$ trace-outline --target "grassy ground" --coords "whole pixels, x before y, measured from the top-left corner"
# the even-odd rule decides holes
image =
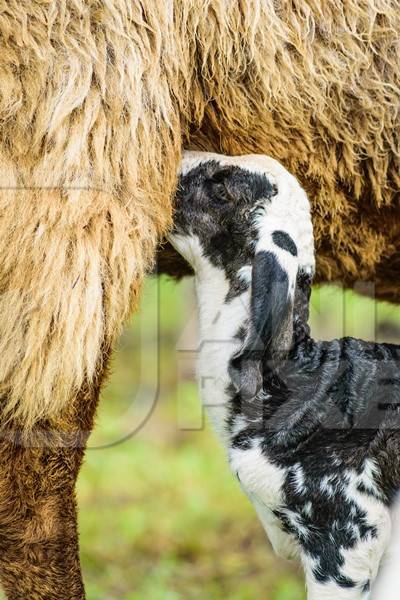
[[[222,452],[202,414],[193,377],[195,326],[192,284],[188,281],[176,286],[172,281],[149,281],[144,295],[141,314],[125,332],[113,362],[113,374],[102,398],[96,429],[92,436],[79,483],[81,546],[84,574],[89,600],[251,600],[261,597],[267,600],[304,600],[302,576],[295,567],[274,557],[251,507],[228,470]],[[357,298],[332,287],[313,294],[313,333],[318,337],[340,336],[346,333],[370,338],[376,334],[389,341],[399,341],[400,311],[384,305],[375,306],[371,301]],[[377,333],[372,325],[376,320],[379,325]]]

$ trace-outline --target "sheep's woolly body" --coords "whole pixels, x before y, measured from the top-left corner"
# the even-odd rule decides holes
[[[56,415],[79,389],[86,378],[91,380],[101,363],[103,349],[110,346],[134,302],[145,271],[153,257],[156,240],[170,224],[170,196],[173,190],[181,141],[178,112],[174,109],[169,81],[177,79],[173,61],[165,62],[165,49],[173,46],[171,15],[163,0],[145,10],[136,2],[89,2],[77,0],[12,2],[0,1],[1,60],[0,131],[0,338],[0,390],[7,399],[6,414],[21,417],[28,427],[41,417]]]
[[[102,350],[112,344],[139,291],[141,278],[152,261],[157,238],[167,230],[182,140],[193,146],[233,154],[258,151],[274,156],[300,179],[313,199],[321,278],[377,278],[383,296],[395,298],[400,266],[394,255],[399,236],[397,222],[400,148],[397,133],[399,98],[399,42],[400,14],[395,0],[374,0],[307,2],[204,0],[107,0],[0,0],[0,292],[0,383],[6,414],[19,416],[26,425],[59,412],[100,365]]]

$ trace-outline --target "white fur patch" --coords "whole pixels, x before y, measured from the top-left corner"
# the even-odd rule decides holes
[[[294,488],[296,492],[300,495],[304,493],[306,490],[304,472],[302,467],[300,464],[296,464],[293,469],[292,473]]]
[[[283,530],[278,518],[273,514],[273,510],[280,508],[283,500],[282,492],[286,471],[276,466],[264,456],[259,445],[254,440],[252,449],[242,450],[238,448],[230,448],[229,453],[229,458],[231,469],[238,477],[242,488],[253,504],[276,554],[288,560],[297,559],[300,551],[299,545],[294,538]]]
[[[196,236],[179,236],[175,235],[170,238],[175,248],[194,266],[196,274],[195,282],[198,307],[199,329],[199,342],[197,368],[197,377],[202,401],[212,421],[218,435],[226,446],[228,442],[226,428],[227,406],[229,400],[226,389],[230,382],[228,368],[230,359],[240,345],[240,341],[235,338],[239,328],[248,318],[250,299],[250,293],[248,290],[226,303],[226,298],[229,291],[229,283],[223,270],[214,266],[203,254],[199,240]]]
[[[262,503],[256,495],[244,490],[254,506],[257,514],[261,522],[275,553],[282,558],[289,560],[299,560],[300,552],[300,547],[292,535],[285,532],[282,528],[280,521],[266,505]]]
[[[278,467],[268,460],[262,452],[259,444],[253,439],[253,444],[251,449],[243,450],[239,448],[231,448],[229,451],[229,458],[232,471],[238,475],[243,488],[247,493],[256,495],[260,502],[271,510],[279,508],[283,501],[282,490],[285,479],[286,470]]]

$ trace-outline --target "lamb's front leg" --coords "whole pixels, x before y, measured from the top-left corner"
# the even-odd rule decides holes
[[[374,524],[368,525],[368,514],[364,513],[362,527],[366,528],[362,537],[354,544],[350,537],[343,537],[347,530],[354,529],[354,534],[359,535],[353,523],[349,521],[345,531],[334,531],[330,528],[324,531],[317,529],[309,535],[307,540],[302,540],[301,560],[305,572],[308,595],[308,600],[369,600],[371,596],[371,589],[377,574],[384,550],[386,546],[390,527],[390,520],[388,510],[382,504],[382,509],[376,519]]]
[[[271,533],[270,520],[262,517],[268,515],[275,517],[272,540],[278,551],[290,548],[295,556],[298,549],[305,572],[309,600],[367,600],[370,596],[370,591],[389,540],[391,525],[390,513],[377,477],[378,470],[373,460],[367,459],[355,470],[348,469],[339,464],[329,470],[318,468],[315,463],[298,463],[285,467],[283,461],[271,460],[262,444],[263,438],[255,438],[250,441],[243,435],[230,450],[230,463],[244,490],[254,504],[269,535]],[[286,536],[276,536],[277,523]],[[292,538],[294,544],[285,543]]]
[[[300,557],[305,573],[309,600],[367,600],[371,598],[370,592],[377,574],[383,554],[387,546],[390,534],[391,522],[388,507],[369,490],[358,491],[360,476],[356,475],[354,489],[348,484],[347,491],[340,485],[335,489],[333,479],[325,481],[325,493],[312,501],[307,499],[305,503],[296,504],[292,503],[275,512],[281,521],[283,528],[297,539],[300,547]],[[341,488],[341,493],[335,493]]]
[[[369,586],[348,588],[340,587],[336,584],[328,583],[322,583],[316,580],[314,576],[312,575],[306,576],[307,596],[307,600],[370,600],[371,596],[370,595]]]
[[[376,576],[385,547],[390,527],[387,509],[383,507],[375,525],[370,525],[370,531],[365,533],[365,537],[354,545],[350,542],[350,537],[346,540],[346,529],[356,531],[355,525],[349,521],[347,527],[340,526],[337,530],[329,528],[321,529],[319,525],[303,519],[302,513],[286,510],[280,515],[287,527],[280,523],[279,515],[280,511],[271,511],[254,495],[248,494],[264,527],[276,554],[287,559],[300,559],[304,569],[309,600],[371,600],[370,591]],[[368,527],[366,519],[364,525],[367,530]]]
[[[305,573],[307,590],[307,600],[370,600],[371,578],[371,573],[377,569],[379,565],[379,561],[378,557],[370,556],[368,552],[362,553],[353,552],[349,554],[348,559],[349,563],[352,563],[353,578],[342,575],[337,575],[332,577],[319,568],[319,563],[318,558],[313,557],[305,553],[301,553],[301,559]],[[326,546],[327,553],[334,551],[337,552],[337,548],[333,549],[328,549],[328,542]],[[343,562],[343,572],[346,572],[346,561]]]

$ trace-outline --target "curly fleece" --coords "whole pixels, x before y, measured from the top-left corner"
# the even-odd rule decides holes
[[[312,199],[321,280],[342,278],[347,284],[357,278],[376,278],[380,295],[399,300],[400,263],[395,254],[399,244],[399,141],[397,130],[399,104],[400,13],[394,0],[317,1],[219,0],[0,0],[0,393],[3,399],[3,414],[31,428],[40,418],[57,416],[102,368],[102,351],[112,345],[137,298],[143,276],[152,264],[157,241],[168,229],[182,145],[234,154],[261,152],[274,156],[299,178]]]

